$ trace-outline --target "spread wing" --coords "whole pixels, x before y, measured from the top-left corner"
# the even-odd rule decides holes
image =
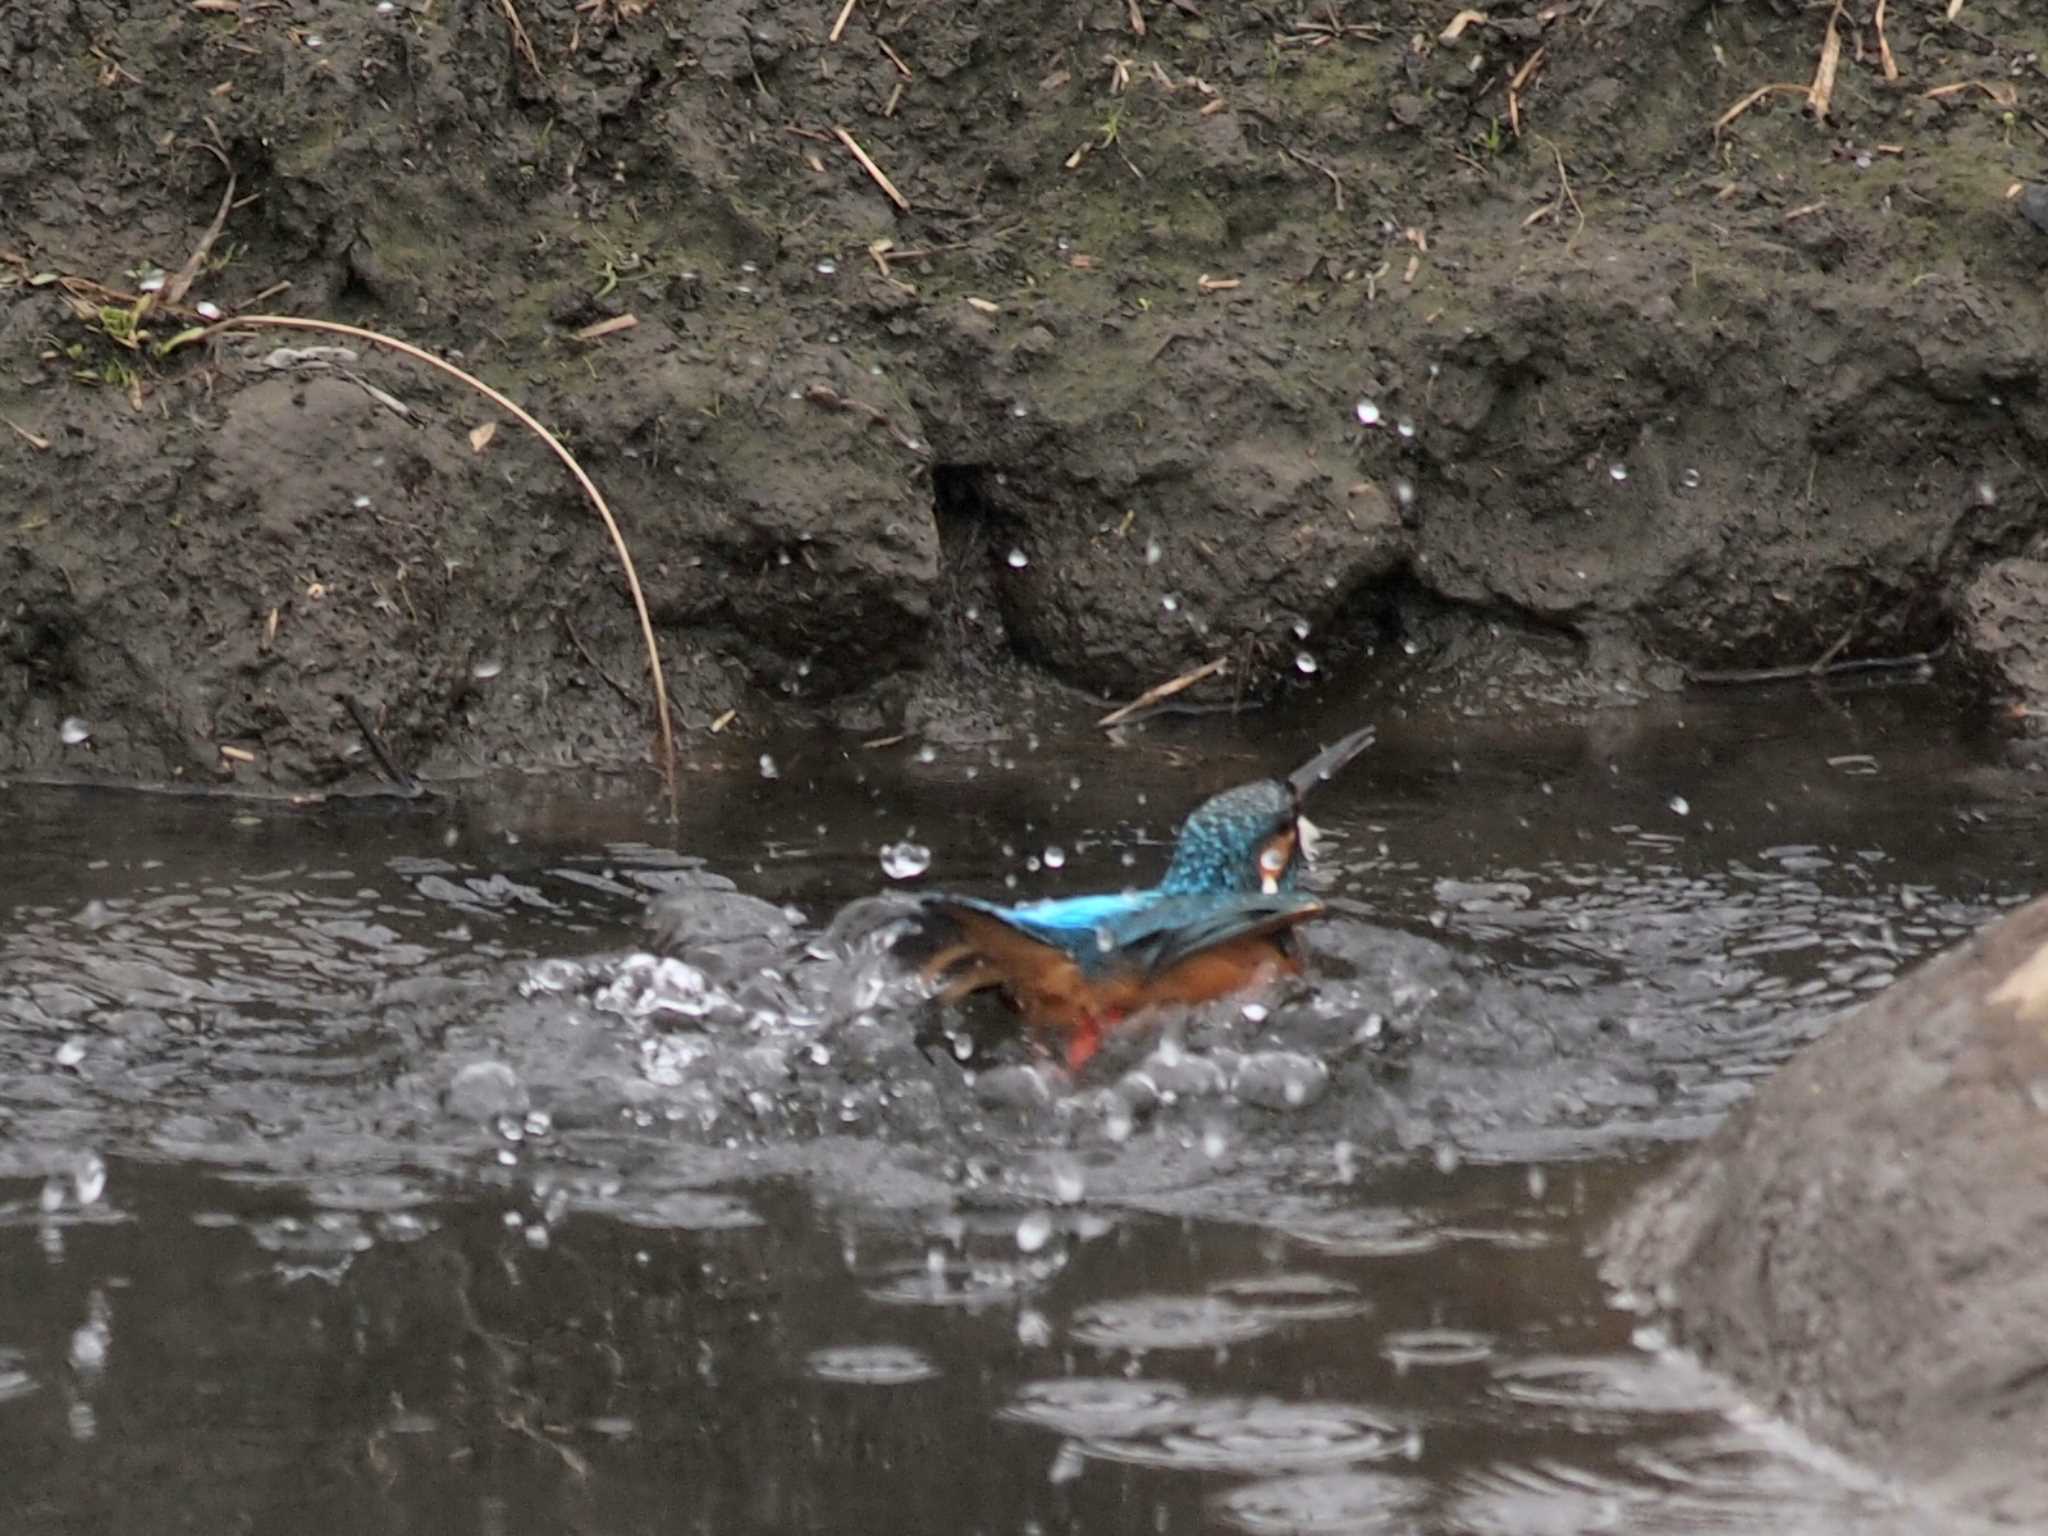
[[[1302,893],[1253,894],[1223,899],[1203,896],[1167,897],[1150,892],[1111,896],[1083,896],[1010,908],[968,897],[932,896],[923,905],[948,919],[959,931],[961,943],[940,951],[927,965],[929,975],[952,970],[973,959],[977,985],[948,991],[952,997],[1009,979],[1060,978],[1057,990],[1107,976],[1155,977],[1189,957],[1233,942],[1269,936],[1321,914],[1321,901]]]
[[[1165,898],[1107,927],[1110,944],[1100,954],[1105,967],[1156,977],[1196,955],[1242,941],[1272,936],[1323,913],[1322,902],[1303,892],[1280,892],[1272,894],[1249,894],[1220,900],[1209,897]]]

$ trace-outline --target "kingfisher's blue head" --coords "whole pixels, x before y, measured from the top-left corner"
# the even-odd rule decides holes
[[[1190,814],[1182,828],[1161,889],[1169,894],[1239,895],[1290,889],[1297,883],[1304,856],[1301,833],[1304,825],[1288,786],[1276,779],[1236,787],[1211,797]]]
[[[1317,829],[1301,813],[1302,802],[1311,790],[1358,755],[1374,738],[1368,727],[1326,749],[1286,778],[1255,782],[1221,792],[1199,805],[1182,826],[1171,862],[1159,888],[1167,894],[1240,895],[1258,893],[1271,894],[1295,888],[1312,854]]]

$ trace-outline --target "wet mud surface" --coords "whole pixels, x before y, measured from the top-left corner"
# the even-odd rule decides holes
[[[912,839],[934,851],[926,882],[987,893],[1111,887],[1156,873],[1177,815],[1204,792],[1299,759],[1319,734],[1306,722],[1259,741],[1211,728],[1122,749],[1085,739],[841,754],[795,738],[699,775],[677,826],[636,780],[589,781],[574,801],[532,781],[471,802],[300,810],[17,788],[0,805],[14,861],[0,959],[0,1262],[16,1304],[0,1340],[0,1434],[35,1530],[142,1521],[209,1530],[297,1511],[331,1529],[834,1530],[887,1518],[904,1529],[1580,1530],[1907,1531],[1955,1529],[1735,1403],[1604,1292],[1584,1248],[1629,1193],[1840,1010],[2039,885],[2036,796],[1939,691],[1925,686],[1657,706],[1584,729],[1397,721],[1318,809],[1333,841],[1318,881],[1334,914],[1312,931],[1312,986],[1122,1040],[1073,1085],[1041,1077],[1014,1042],[967,1066],[915,1043],[926,1017],[861,943],[888,849]],[[666,948],[649,949],[648,902],[665,912]]]
[[[1780,92],[1712,131],[1757,86],[1812,77],[1826,18],[1754,0],[1509,1],[1449,39],[1443,7],[1360,3],[1291,11],[1102,0],[856,6],[836,42],[830,5],[733,0],[691,7],[555,1],[190,6],[0,8],[0,528],[0,770],[298,787],[372,775],[349,697],[407,764],[441,773],[641,755],[651,732],[636,635],[605,538],[551,460],[510,426],[473,447],[491,412],[448,381],[274,332],[154,351],[202,313],[277,310],[377,325],[448,352],[558,426],[613,499],[641,565],[686,728],[760,736],[808,719],[871,738],[908,730],[971,740],[1082,693],[1123,697],[1201,662],[1230,664],[1193,698],[1216,703],[1444,671],[1476,709],[1634,698],[1692,671],[1892,658],[1958,643],[1990,689],[2024,706],[2038,691],[2029,609],[1998,594],[2039,556],[2043,238],[2007,195],[2038,172],[2043,19],[2023,0],[1972,0],[1967,18],[1899,7],[1884,35],[1900,80],[1883,78],[1874,17],[1854,5],[1826,123]],[[169,293],[228,191],[226,221],[179,304]],[[899,210],[838,136],[843,130],[891,181]]]

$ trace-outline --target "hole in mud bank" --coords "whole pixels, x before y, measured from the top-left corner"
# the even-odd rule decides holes
[[[933,469],[934,517],[940,541],[939,610],[933,622],[948,648],[989,656],[1010,649],[1010,634],[995,573],[998,541],[1012,532],[992,506],[986,493],[994,471],[986,465],[938,464]]]

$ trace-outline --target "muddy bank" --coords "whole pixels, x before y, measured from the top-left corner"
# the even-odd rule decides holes
[[[1687,1344],[1781,1412],[1864,1459],[1939,1491],[1965,1511],[2031,1530],[2048,1518],[2048,1490],[2035,1455],[2048,1407],[2037,1331],[2046,1293],[2038,1238],[2048,1217],[2039,1177],[2048,1089],[2048,903],[2035,902],[1895,985],[1792,1061],[1669,1178],[1642,1197],[1607,1240],[1609,1278],[1672,1314]]]
[[[179,273],[235,174],[233,206],[185,301],[366,322],[449,352],[560,429],[612,498],[640,562],[687,728],[821,719],[864,734],[972,734],[1077,690],[1119,697],[1216,656],[1230,664],[1198,699],[1399,684],[1418,666],[1470,708],[1617,698],[1702,670],[1924,652],[1951,638],[1969,580],[1992,560],[2039,554],[2043,238],[2004,196],[2040,159],[2033,108],[2048,25],[2017,0],[1973,2],[1965,24],[1896,14],[1886,36],[1904,78],[1885,83],[1867,20],[1854,15],[1826,125],[1766,100],[1715,139],[1709,125],[1756,85],[1811,76],[1821,22],[1758,5],[1632,0],[1575,8],[1512,0],[1448,41],[1442,7],[1341,5],[1302,19],[1220,6],[1082,3],[857,6],[836,42],[829,4],[278,5],[201,11],[164,1],[0,15],[0,416],[0,770],[319,784],[368,769],[348,695],[408,764],[443,773],[489,764],[610,760],[644,751],[650,720],[630,612],[604,536],[552,462],[508,426],[473,449],[490,411],[458,389],[377,357],[276,356],[277,335],[153,353],[194,311],[127,319],[154,271]],[[889,182],[900,208],[836,135],[843,128]]]

